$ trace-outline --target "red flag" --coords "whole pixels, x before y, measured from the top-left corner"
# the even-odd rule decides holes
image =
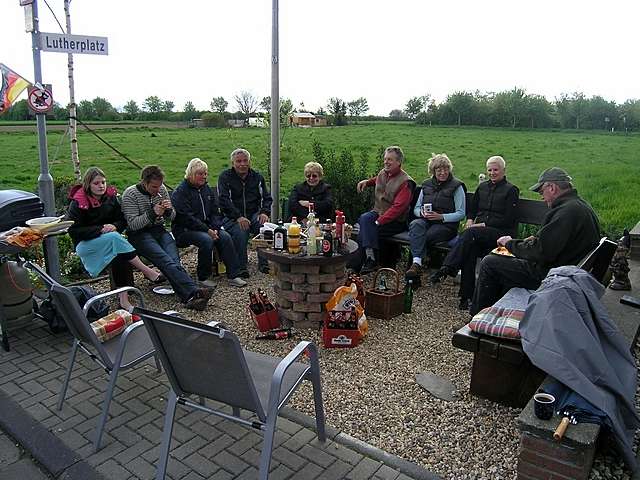
[[[17,97],[30,85],[30,83],[5,65],[0,62],[0,114],[1,114],[8,110]]]

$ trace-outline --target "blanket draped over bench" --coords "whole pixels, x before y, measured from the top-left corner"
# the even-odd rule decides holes
[[[552,269],[536,292],[532,294],[520,327],[523,350],[534,365],[582,396],[606,414],[611,422],[612,429],[627,464],[634,470],[636,465],[635,455],[632,449],[634,434],[640,424],[640,420],[634,406],[637,378],[637,370],[627,344],[617,326],[612,322],[600,300],[605,288],[591,275],[576,266],[566,266]]]

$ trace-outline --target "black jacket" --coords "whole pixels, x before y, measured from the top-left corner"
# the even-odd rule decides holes
[[[597,216],[589,204],[579,197],[576,190],[571,190],[555,200],[545,217],[542,225],[536,236],[524,240],[516,239],[507,242],[506,247],[517,257],[530,261],[542,270],[565,265],[577,265],[598,243],[600,239],[600,226]]]
[[[118,200],[114,190],[104,195],[99,206],[80,208],[79,201],[86,205],[79,197],[76,200],[73,196],[82,195],[77,186],[73,188],[70,196],[72,199],[68,208],[67,218],[74,221],[73,225],[69,227],[68,232],[75,247],[79,242],[94,239],[100,236],[102,228],[105,224],[111,224],[115,226],[118,232],[123,232],[126,227],[126,222]]]
[[[299,201],[304,200],[314,203],[314,209],[316,217],[323,221],[328,218],[332,218],[334,213],[333,204],[330,185],[321,180],[315,187],[311,187],[306,181],[298,184],[294,186],[289,197],[289,219],[294,215],[299,219],[308,217],[308,208],[300,206]]]
[[[175,238],[186,231],[199,231],[218,230],[222,224],[222,217],[216,192],[206,182],[200,189],[194,186],[184,179],[172,193],[172,204],[176,212],[176,215],[172,223],[172,231]]]
[[[233,220],[243,216],[249,219],[255,214],[259,213],[270,214],[272,202],[272,198],[268,190],[263,176],[255,170],[249,169],[246,179],[242,179],[233,168],[229,168],[221,173],[218,179],[218,193],[220,206],[224,215]]]
[[[481,183],[476,190],[468,207],[467,218],[475,220],[475,223],[485,223],[486,226],[495,228],[508,235],[515,236],[517,232],[516,210],[519,199],[519,189],[507,181],[506,177],[495,184],[489,180]]]
[[[461,185],[466,193],[466,188],[465,184],[449,173],[449,177],[443,182],[439,182],[434,176],[425,180],[422,186],[423,198],[423,205],[431,202],[433,211],[443,214],[455,212],[454,192]]]

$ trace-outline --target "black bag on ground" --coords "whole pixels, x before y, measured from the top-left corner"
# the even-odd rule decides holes
[[[65,321],[58,313],[50,295],[44,299],[38,308],[37,313],[49,326],[53,333],[58,333],[68,330]],[[69,288],[73,293],[81,308],[82,308],[89,299],[97,295],[97,292],[90,287],[84,286],[73,286]],[[97,300],[90,308],[87,314],[88,321],[92,322],[105,316],[109,313],[109,308],[106,302],[102,300]]]

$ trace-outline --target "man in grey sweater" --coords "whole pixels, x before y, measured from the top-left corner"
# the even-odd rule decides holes
[[[173,220],[175,213],[166,188],[163,184],[164,174],[158,166],[152,165],[144,168],[141,173],[141,180],[138,184],[128,187],[124,192],[122,198],[122,208],[127,224],[127,233],[128,239],[140,255],[145,257],[160,270],[172,286],[177,295],[187,308],[198,310],[204,310],[213,292],[212,288],[199,288],[195,281],[190,277],[181,264],[175,240],[167,231],[164,226],[165,220]]]

